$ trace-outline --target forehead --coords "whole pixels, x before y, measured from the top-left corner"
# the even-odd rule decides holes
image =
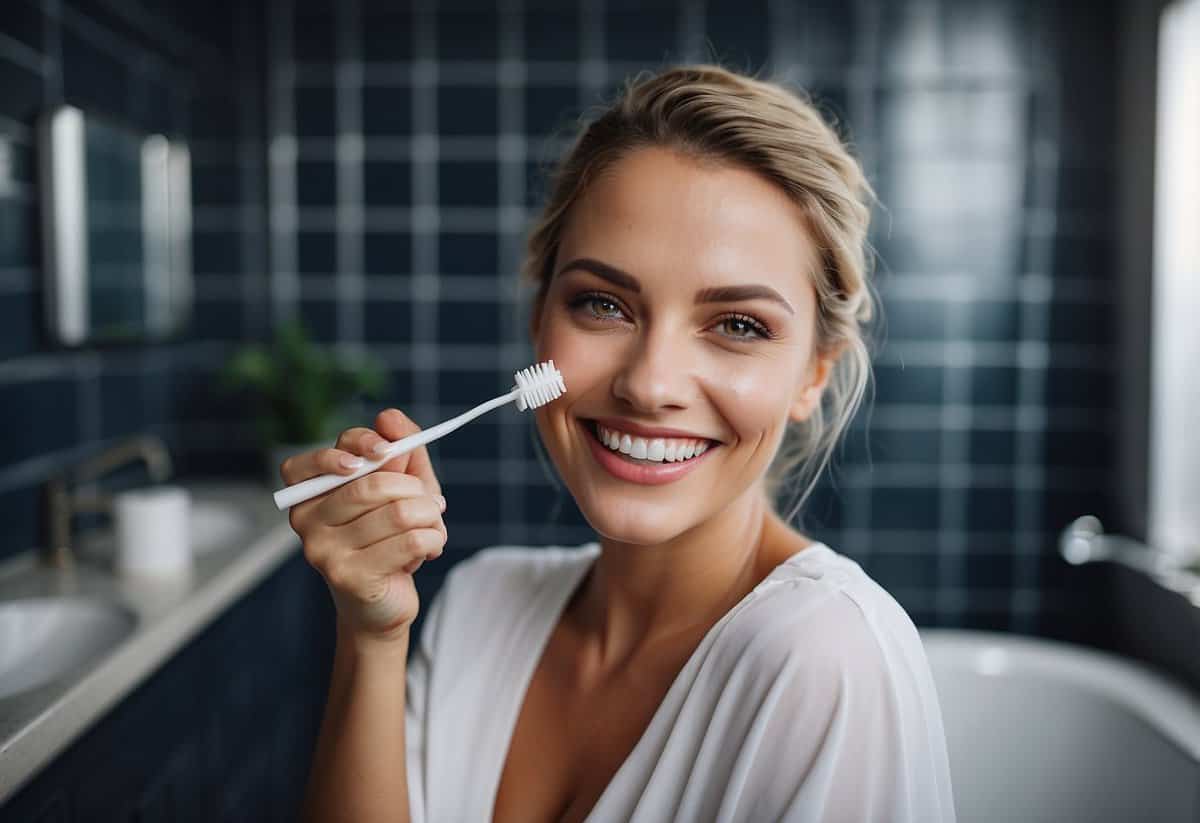
[[[750,170],[726,164],[701,163],[663,148],[646,148],[625,157],[596,179],[573,207],[563,235],[559,262],[581,255],[592,256],[630,272],[651,290],[658,284],[726,285],[744,281],[771,284],[791,299],[810,288],[810,273],[818,256],[798,206],[774,184]]]

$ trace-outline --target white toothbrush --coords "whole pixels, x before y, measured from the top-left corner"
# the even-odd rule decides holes
[[[566,391],[562,375],[554,366],[553,359],[519,371],[515,375],[516,384],[511,391],[479,405],[456,417],[393,442],[380,458],[366,460],[365,464],[348,475],[334,474],[323,474],[273,492],[275,503],[279,510],[284,510],[374,471],[392,458],[406,453],[446,435],[484,413],[516,400],[520,411],[539,407],[557,398]]]

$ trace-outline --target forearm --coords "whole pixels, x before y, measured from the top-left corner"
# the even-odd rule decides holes
[[[371,821],[410,822],[405,745],[406,658],[409,641],[408,636],[382,647],[367,648],[352,641],[339,627],[328,699],[313,759],[305,796],[304,819],[313,823],[367,823]]]

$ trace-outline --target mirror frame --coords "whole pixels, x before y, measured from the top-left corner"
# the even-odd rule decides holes
[[[141,216],[145,326],[135,334],[123,336],[94,336],[90,315],[86,133],[88,119],[137,137],[139,133],[121,124],[91,115],[68,103],[49,110],[39,119],[38,132],[42,211],[42,240],[45,281],[45,319],[51,339],[64,346],[165,340],[186,329],[190,324],[194,292],[192,273],[191,236],[192,229],[190,152],[185,142],[158,133],[141,136],[140,156]]]

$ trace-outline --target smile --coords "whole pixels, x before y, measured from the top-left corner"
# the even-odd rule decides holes
[[[612,450],[636,459],[652,462],[670,462],[683,461],[702,454],[709,447],[709,441],[694,439],[668,438],[645,438],[628,434],[604,426],[593,421],[595,432],[599,440]]]
[[[592,454],[596,461],[612,475],[620,479],[640,484],[655,485],[672,482],[693,471],[707,455],[716,450],[718,444],[708,440],[669,438],[641,438],[609,429],[589,420],[581,420],[581,426],[585,430]]]

